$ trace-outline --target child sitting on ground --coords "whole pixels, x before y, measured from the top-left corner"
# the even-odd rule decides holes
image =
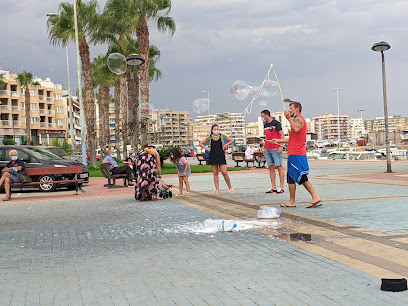
[[[191,175],[191,170],[186,158],[182,155],[180,148],[175,147],[175,149],[174,147],[170,153],[171,159],[171,160],[176,166],[179,178],[179,192],[178,196],[182,196],[183,194],[183,181],[186,186],[186,190],[187,190],[186,196],[190,196],[190,185],[188,180],[188,176]]]

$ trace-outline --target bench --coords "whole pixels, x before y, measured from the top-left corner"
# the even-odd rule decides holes
[[[10,195],[11,193],[11,187],[19,186],[21,190],[25,186],[40,186],[41,191],[53,191],[57,188],[57,184],[75,183],[76,194],[78,194],[79,184],[84,182],[86,180],[78,178],[78,174],[84,173],[82,166],[69,166],[65,167],[55,167],[33,168],[25,168],[25,172],[30,176],[33,181],[28,183],[10,183]],[[72,178],[57,180],[55,179],[55,175],[65,175]]]
[[[208,163],[209,159],[207,158],[205,158],[205,154],[199,153],[200,154],[196,154],[196,157],[199,162],[199,165],[202,165],[202,162],[206,162],[206,165],[208,165]]]
[[[249,167],[249,163],[253,162],[252,163],[253,168],[255,165],[255,161],[254,154],[252,158],[253,159],[248,159],[245,155],[244,159],[246,163],[246,166]]]
[[[108,168],[108,164],[104,163],[103,162],[100,166],[100,170],[104,177],[108,179],[108,184],[105,184],[104,187],[113,188],[120,188],[121,186],[116,185],[116,179],[123,179],[124,181],[124,186],[127,186],[127,174],[111,174],[111,173]]]
[[[254,158],[257,163],[258,163],[258,167],[260,168],[265,168],[266,160],[263,152],[255,152],[254,154]],[[261,163],[263,163],[262,167],[261,167]]]
[[[240,162],[244,162],[245,161],[244,156],[246,155],[242,152],[235,152],[233,153],[232,154],[232,158],[235,163],[236,161],[236,166],[234,167],[240,167],[239,164]]]

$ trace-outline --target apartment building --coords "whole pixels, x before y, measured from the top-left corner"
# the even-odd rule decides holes
[[[73,124],[74,144],[78,149],[81,144],[81,134],[80,111],[80,104],[77,96],[71,96],[72,100],[73,116]],[[69,102],[68,91],[63,91],[64,116],[66,123],[67,129],[66,133],[67,143],[71,143],[72,139],[71,138],[71,127],[70,120],[71,112],[69,108]]]
[[[40,83],[40,86],[29,88],[30,92],[31,139],[37,144],[46,143],[50,143],[55,139],[62,141],[65,139],[67,130],[67,121],[66,119],[67,107],[62,98],[62,85],[53,83],[49,77],[44,80],[38,78],[34,79]],[[3,76],[3,82],[6,84],[4,90],[0,90],[0,143],[4,139],[13,139],[19,144],[23,143],[26,139],[26,134],[25,130],[26,126],[25,105],[25,89],[20,87],[16,80],[18,74],[14,74],[7,71],[0,71]]]
[[[393,116],[389,116],[388,119],[389,132],[400,132],[404,130],[405,130],[408,125],[408,117],[403,117],[399,115],[395,115]],[[371,119],[367,120],[364,121],[364,127],[367,132],[381,132],[385,131],[385,117],[376,117],[375,119]]]
[[[192,114],[185,111],[172,111],[168,109],[154,109],[152,112],[152,118],[148,122],[148,130],[150,138],[150,141],[158,145],[166,146],[170,146],[191,147],[193,142],[193,133]]]
[[[319,117],[313,117],[314,125],[316,131],[316,126],[318,126],[318,130],[317,134],[322,137],[319,139],[346,139],[351,137],[350,130],[350,117],[347,115],[342,115],[338,116],[333,114],[323,115]],[[340,131],[339,129],[340,126]]]
[[[350,121],[350,128],[351,138],[355,138],[353,139],[360,137],[365,136],[366,132],[365,133],[364,123],[363,119],[359,118],[351,118]]]
[[[243,115],[240,113],[235,113],[225,112],[209,115],[197,116],[194,122],[195,134],[199,138],[194,138],[198,140],[207,137],[212,125],[216,123],[219,125],[221,133],[223,133],[233,138],[236,145],[242,145],[246,144],[246,139],[245,128],[246,124]]]

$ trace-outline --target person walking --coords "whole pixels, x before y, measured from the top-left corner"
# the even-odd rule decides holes
[[[296,202],[295,198],[296,192],[296,183],[304,186],[311,196],[312,198],[311,202],[305,208],[314,208],[322,205],[320,199],[312,185],[308,180],[309,168],[307,159],[305,146],[306,142],[307,128],[306,122],[301,113],[302,109],[301,103],[293,101],[290,104],[289,111],[285,111],[284,114],[290,124],[291,131],[288,139],[273,139],[271,143],[288,143],[287,149],[288,151],[287,181],[289,186],[290,200],[287,202],[280,205],[282,207],[296,207]]]
[[[284,139],[285,136],[282,130],[281,122],[272,118],[269,110],[263,110],[261,113],[262,120],[264,124],[265,142],[265,150],[264,152],[269,170],[270,179],[272,187],[265,193],[271,193],[284,194],[284,181],[285,175],[283,167],[282,154],[283,149],[280,144],[271,142],[272,139]],[[276,176],[275,167],[277,168],[279,176],[279,187],[276,186]]]
[[[190,196],[191,195],[190,190],[190,185],[188,179],[188,178],[191,174],[191,170],[190,166],[187,161],[187,160],[183,155],[182,157],[181,148],[176,147],[171,150],[170,154],[171,160],[176,166],[178,174],[179,180],[179,192],[178,196],[182,196],[183,194],[183,183],[185,184],[186,188],[186,196]]]
[[[215,190],[213,192],[215,195],[219,194],[219,176],[219,170],[223,176],[226,183],[229,189],[229,193],[232,194],[234,193],[229,176],[227,172],[225,153],[224,151],[233,143],[233,139],[230,137],[220,133],[220,130],[218,124],[214,124],[211,128],[211,134],[200,142],[200,147],[204,149],[209,151],[209,160],[208,164],[212,166],[212,169],[214,177]],[[209,147],[204,145],[209,142]],[[229,143],[224,144],[225,140]]]

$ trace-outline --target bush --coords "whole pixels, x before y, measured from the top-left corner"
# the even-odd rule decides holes
[[[27,139],[25,139],[22,143],[22,145],[27,145]],[[34,141],[31,140],[30,143],[30,145],[35,145]]]
[[[14,145],[17,143],[12,139],[4,139],[3,142],[4,145]]]
[[[160,156],[161,165],[162,163],[163,165],[164,160],[168,159],[169,157],[170,159],[170,153],[173,148],[174,147],[164,147],[162,148],[158,150],[157,150]]]

